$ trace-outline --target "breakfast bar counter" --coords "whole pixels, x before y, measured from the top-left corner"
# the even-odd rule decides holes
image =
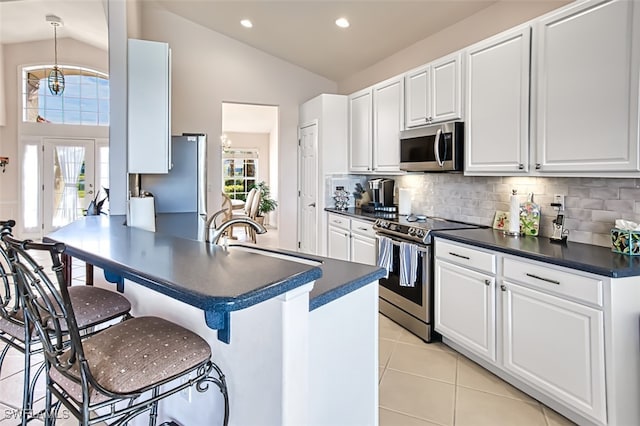
[[[212,348],[213,358],[227,376],[231,407],[230,424],[245,425],[327,424],[331,422],[376,424],[378,415],[377,281],[385,272],[380,268],[279,250],[270,250],[248,245],[219,246],[176,236],[174,232],[152,232],[124,226],[124,216],[88,216],[47,235],[44,240],[66,244],[65,254],[103,269],[112,282],[114,276],[131,303],[134,316],[152,315],[165,318],[193,330],[207,340]],[[199,424],[203,418],[218,420],[223,401],[212,405],[210,393],[204,396],[192,389],[190,393],[173,396],[159,407],[159,421],[175,420],[180,424]]]

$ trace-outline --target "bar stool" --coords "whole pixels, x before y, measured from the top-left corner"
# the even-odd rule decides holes
[[[58,279],[62,279],[62,266],[60,255],[65,249],[64,244],[35,243],[17,240],[5,235],[3,239],[13,253],[12,262],[17,278],[25,314],[25,323],[34,328],[43,346],[47,375],[46,414],[45,425],[54,424],[62,404],[83,426],[109,420],[114,421],[109,425],[120,425],[149,410],[149,426],[157,424],[157,402],[194,384],[199,392],[207,391],[210,382],[218,387],[223,397],[224,411],[222,423],[228,425],[229,403],[225,378],[221,370],[211,360],[211,350],[206,341],[196,334],[176,324],[157,317],[138,317],[119,323],[81,340],[73,304],[67,287],[63,286],[58,290],[28,251],[41,250],[51,254],[54,270]],[[68,329],[69,345],[63,345],[61,337]],[[59,400],[54,405],[52,396]],[[187,380],[175,380],[185,376]]]
[[[36,382],[45,367],[44,363],[39,364],[31,381],[32,355],[42,353],[42,348],[34,328],[26,325],[23,308],[20,304],[20,294],[14,268],[13,269],[11,250],[0,241],[0,280],[3,293],[0,308],[0,342],[5,344],[0,354],[0,372],[9,349],[13,348],[24,354],[23,392],[21,422],[24,426],[33,413],[33,399]],[[96,287],[80,286],[75,286],[68,289],[71,302],[76,308],[79,329],[85,335],[89,335],[96,326],[118,318],[127,318],[131,307],[129,301],[123,296],[117,293]],[[15,221],[0,221],[0,235],[10,237]],[[43,326],[49,328],[52,324],[52,318],[42,314]],[[68,331],[66,323],[62,325],[60,337],[61,341]]]

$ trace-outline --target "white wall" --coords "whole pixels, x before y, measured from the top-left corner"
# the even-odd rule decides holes
[[[53,60],[53,44],[52,40],[35,42],[7,44],[2,45],[4,66],[0,76],[4,75],[6,118],[5,126],[0,126],[0,156],[10,156],[10,163],[5,173],[0,173],[0,218],[14,218],[19,221],[19,186],[20,182],[19,169],[19,136],[22,131],[20,95],[22,90],[20,70],[22,66],[49,63]],[[59,64],[82,66],[108,73],[108,52],[69,38],[58,39],[58,60]],[[93,136],[106,137],[107,129],[103,129]],[[77,136],[81,134],[68,134],[65,136]],[[28,131],[33,134],[33,126]],[[77,131],[83,132],[82,128]]]
[[[533,1],[527,0],[518,1],[508,0],[503,0],[443,30],[408,47],[364,70],[346,78],[339,82],[339,94],[349,94],[424,64],[458,50],[541,15],[570,2],[566,0]]]
[[[334,93],[338,89],[336,83],[196,24],[169,12],[156,8],[152,3],[142,2],[142,38],[152,40],[168,42],[172,50],[172,133],[177,134],[184,132],[203,132],[209,135],[209,143],[218,143],[221,132],[221,116],[222,102],[235,102],[252,104],[275,105],[279,106],[279,139],[278,162],[280,170],[277,185],[279,200],[279,222],[288,224],[286,233],[281,226],[280,244],[282,248],[294,249],[296,245],[296,183],[298,106],[304,101],[320,93]],[[210,146],[208,164],[210,188],[216,189],[209,194],[209,210],[214,211],[220,202],[221,175],[220,171],[221,151]]]

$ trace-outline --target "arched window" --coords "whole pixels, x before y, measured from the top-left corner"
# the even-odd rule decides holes
[[[62,95],[51,95],[47,85],[47,77],[53,66],[36,66],[23,68],[23,122],[37,122],[74,125],[109,126],[109,80],[106,74],[86,68],[69,66],[59,66],[64,75],[65,81],[65,87]]]

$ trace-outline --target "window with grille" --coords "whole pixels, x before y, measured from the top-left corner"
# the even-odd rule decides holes
[[[52,66],[23,67],[23,88],[22,92],[23,100],[23,122],[35,122],[74,125],[109,126],[109,82],[108,75],[88,68],[65,66],[59,66],[64,75],[65,81],[65,87],[62,95],[51,95],[47,85],[47,78]]]
[[[223,152],[222,159],[222,163],[224,191],[231,199],[246,200],[246,197],[251,188],[257,183],[258,159],[258,150],[227,150]]]

